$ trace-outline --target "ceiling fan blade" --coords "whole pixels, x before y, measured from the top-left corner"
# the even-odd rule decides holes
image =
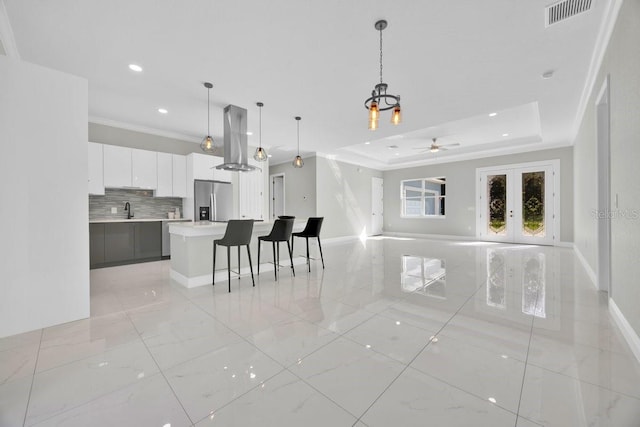
[[[459,143],[453,143],[449,144],[445,144],[440,146],[441,147],[449,147],[458,146],[461,144]]]

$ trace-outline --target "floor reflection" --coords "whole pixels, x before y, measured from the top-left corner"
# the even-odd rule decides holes
[[[442,299],[446,299],[446,282],[445,284],[446,270],[444,260],[410,255],[402,255],[401,288],[403,292],[416,292],[428,296]]]

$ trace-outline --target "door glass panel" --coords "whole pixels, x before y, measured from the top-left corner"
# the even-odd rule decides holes
[[[544,208],[544,203],[545,171],[529,172],[522,173],[522,232],[523,236],[545,237]]]
[[[488,233],[494,235],[498,235],[502,236],[506,235],[506,184],[507,179],[505,174],[500,175],[487,175],[487,190],[488,210],[487,214],[488,222]]]

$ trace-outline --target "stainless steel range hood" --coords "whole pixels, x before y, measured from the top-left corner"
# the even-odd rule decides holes
[[[224,160],[223,164],[216,166],[216,169],[219,169],[231,171],[248,172],[261,169],[248,164],[247,110],[237,106],[229,105],[224,108],[224,136],[223,140]]]

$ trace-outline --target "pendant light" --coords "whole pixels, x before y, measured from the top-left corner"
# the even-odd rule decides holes
[[[299,125],[301,118],[302,117],[296,116],[295,119],[297,122],[297,155],[294,159],[292,163],[293,167],[296,168],[301,168],[305,165],[304,164],[302,157],[300,156],[299,145],[300,140],[299,135],[300,134],[299,129]]]
[[[259,146],[256,150],[254,156],[253,156],[256,161],[264,162],[268,159],[268,155],[265,149],[261,147],[262,127],[262,115],[261,111],[264,104],[261,101],[256,104],[259,108]]]
[[[369,112],[368,121],[370,130],[376,130],[378,127],[378,122],[381,111],[393,110],[391,118],[391,124],[398,125],[401,121],[401,117],[400,96],[387,93],[388,85],[383,82],[383,64],[382,31],[386,28],[388,24],[386,20],[379,20],[374,24],[375,29],[379,31],[380,37],[380,83],[376,84],[372,92],[370,97],[366,99],[364,104]]]
[[[205,82],[203,87],[207,88],[207,136],[201,141],[200,147],[202,151],[208,154],[212,154],[215,152],[213,139],[210,135],[210,101],[210,90],[213,86],[210,82]]]

